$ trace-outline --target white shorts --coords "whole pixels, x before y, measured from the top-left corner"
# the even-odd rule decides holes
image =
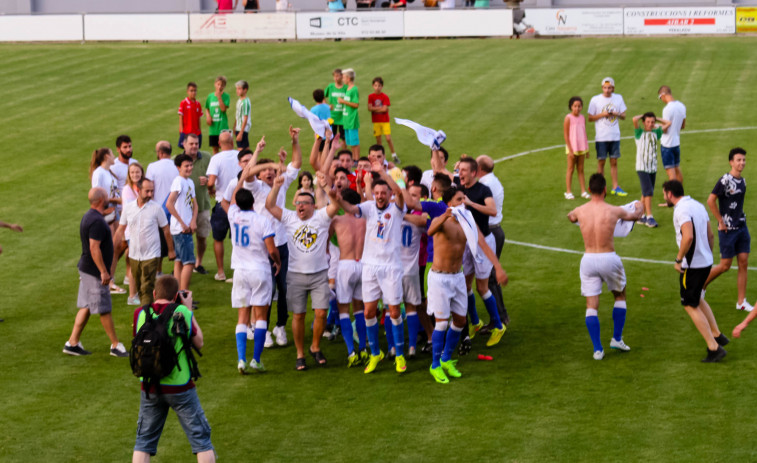
[[[619,292],[625,288],[626,284],[626,279],[623,265],[619,256],[613,252],[608,253],[587,253],[583,255],[580,266],[581,292],[582,296],[587,297],[596,296],[602,293],[602,282],[606,283],[609,290]]]
[[[364,302],[373,302],[382,299],[386,305],[399,305],[402,301],[402,280],[403,272],[401,267],[396,267],[385,265],[371,265],[363,264],[362,273],[362,293]]]
[[[475,279],[488,279],[493,268],[493,264],[489,260],[479,246],[476,258],[471,254],[470,247],[466,246],[463,257],[463,270],[465,275],[469,275],[475,272]],[[486,242],[492,250],[496,250],[496,244],[494,236],[491,232],[485,239]]]
[[[340,304],[349,304],[355,299],[362,300],[362,262],[351,260],[339,260],[336,275],[336,288],[337,302]]]
[[[331,280],[335,280],[337,277],[337,272],[338,264],[340,260],[340,248],[329,241],[328,244],[328,248],[330,259],[329,258],[328,279]]]
[[[251,306],[269,306],[272,296],[272,278],[270,270],[266,271],[246,269],[235,269],[233,276],[233,284],[231,294],[231,298],[232,308],[241,308]]]
[[[428,274],[428,278],[427,314],[436,316],[436,319],[450,319],[450,312],[462,316],[467,316],[467,298],[466,283],[464,274],[459,272],[454,274],[439,273],[432,270]]]
[[[420,286],[420,276],[416,268],[416,272],[404,275],[402,279],[403,295],[403,299],[405,303],[417,306],[421,304],[422,296]]]

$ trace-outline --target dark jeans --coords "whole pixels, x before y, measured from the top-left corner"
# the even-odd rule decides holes
[[[277,308],[277,319],[276,326],[286,326],[288,319],[288,309],[286,300],[287,292],[286,278],[288,269],[288,248],[286,244],[277,247],[280,256],[281,268],[278,275],[274,275],[275,271],[272,264],[271,269],[273,277],[273,285],[278,289]],[[268,313],[269,326],[270,326],[271,312],[273,302],[272,300]]]
[[[495,272],[493,269],[489,279],[488,286],[495,298],[501,319],[504,324],[509,324],[509,318],[503,299],[501,286],[497,282]],[[505,234],[500,224],[495,226],[490,226],[490,232],[495,236],[496,250],[495,250],[498,260],[501,256],[505,239]]]

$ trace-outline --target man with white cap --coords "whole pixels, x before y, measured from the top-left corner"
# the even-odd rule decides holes
[[[612,186],[611,194],[619,196],[626,196],[627,194],[618,184],[617,160],[620,156],[620,134],[619,119],[625,120],[627,108],[621,95],[614,93],[615,85],[614,80],[610,77],[605,77],[602,81],[602,93],[593,97],[590,102],[588,110],[588,120],[595,123],[595,145],[598,164],[598,172],[604,175],[605,159],[610,158]]]

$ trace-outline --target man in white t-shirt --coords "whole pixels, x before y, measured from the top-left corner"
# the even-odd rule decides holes
[[[174,266],[174,275],[180,284],[180,290],[188,290],[195,261],[193,235],[196,231],[198,209],[194,184],[189,177],[193,167],[193,161],[191,157],[185,154],[181,154],[175,157],[174,163],[179,170],[179,174],[172,183],[166,205],[171,215],[170,229],[174,243],[176,254]]]
[[[384,356],[379,347],[378,336],[379,330],[377,316],[378,299],[382,299],[389,309],[392,332],[396,354],[396,372],[403,373],[406,369],[406,361],[404,355],[404,329],[400,309],[402,298],[402,283],[403,269],[399,257],[402,243],[402,220],[406,212],[402,190],[385,170],[380,158],[373,156],[371,170],[379,174],[379,179],[372,182],[371,192],[374,199],[357,205],[353,205],[341,200],[341,204],[346,213],[366,218],[366,226],[362,274],[362,288],[368,339],[371,355],[364,373],[372,373]],[[389,201],[394,194],[394,202]]]
[[[712,252],[714,237],[710,226],[708,213],[704,206],[689,196],[685,196],[682,184],[677,180],[668,180],[663,185],[663,195],[669,207],[675,207],[673,219],[679,250],[675,260],[675,268],[679,275],[681,302],[707,344],[707,356],[701,361],[707,363],[719,362],[728,353],[722,348],[730,341],[720,331],[711,309],[704,299],[702,291],[711,269],[713,262]]]
[[[284,226],[288,242],[289,258],[287,278],[287,304],[289,311],[293,313],[292,331],[297,352],[296,368],[300,371],[307,369],[304,353],[304,326],[308,295],[310,296],[315,316],[313,327],[313,337],[309,352],[320,366],[326,365],[326,359],[320,348],[320,342],[325,326],[330,297],[328,282],[329,259],[327,253],[330,223],[340,207],[336,199],[335,192],[331,191],[332,201],[327,207],[315,210],[315,197],[307,192],[300,192],[295,198],[296,212],[278,206],[277,201],[282,187],[286,180],[284,176],[278,176],[266,199],[265,205],[270,214]]]
[[[157,273],[158,265],[161,255],[160,234],[163,234],[168,244],[168,254],[169,260],[175,258],[173,243],[170,233],[169,225],[162,207],[152,200],[154,192],[154,182],[143,178],[137,184],[139,195],[136,201],[129,202],[124,208],[114,240],[115,243],[122,242],[127,225],[130,231],[130,264],[132,272],[132,279],[130,284],[135,286],[138,299],[134,305],[144,305],[153,302],[153,294]]]
[[[165,204],[169,194],[171,185],[174,179],[178,175],[178,171],[171,157],[172,148],[169,142],[165,141],[159,141],[156,145],[155,151],[158,160],[149,164],[145,173],[145,178],[152,180],[154,183],[154,201],[163,208],[168,219],[170,215]],[[167,243],[161,238],[161,258],[166,257],[168,253]],[[158,273],[162,272],[162,258],[158,267]]]
[[[620,141],[621,137],[619,124],[619,120],[625,120],[627,108],[621,95],[614,93],[615,87],[614,79],[607,77],[602,80],[602,93],[591,98],[588,110],[588,120],[595,123],[595,142],[598,165],[598,172],[604,175],[604,167],[608,155],[610,159],[612,186],[611,194],[621,196],[628,195],[618,184],[617,162],[620,155]]]
[[[229,233],[229,224],[227,215],[222,206],[223,195],[228,184],[236,178],[241,169],[238,163],[238,152],[233,145],[233,137],[231,132],[222,132],[219,137],[219,146],[221,151],[212,156],[206,174],[208,181],[207,185],[209,193],[215,196],[216,202],[212,209],[211,216],[211,228],[214,242],[213,246],[217,267],[217,272],[214,278],[218,281],[226,281],[224,266],[224,241]]]
[[[234,271],[231,299],[232,308],[238,308],[238,322],[235,330],[238,358],[238,370],[243,374],[247,372],[246,355],[247,327],[251,321],[252,310],[255,318],[253,358],[249,364],[253,371],[265,371],[261,358],[267,332],[268,311],[272,295],[272,274],[269,256],[274,265],[274,273],[279,271],[281,263],[273,238],[275,233],[271,221],[253,211],[254,198],[251,192],[242,188],[240,181],[233,193],[228,215],[231,226],[232,246],[231,266]]]
[[[680,132],[685,128],[686,120],[686,108],[684,104],[674,99],[670,87],[666,85],[662,85],[658,91],[658,99],[664,102],[666,105],[663,110],[662,119],[670,121],[671,125],[664,132],[661,138],[661,156],[663,165],[670,180],[677,180],[682,183],[682,174],[680,168]]]

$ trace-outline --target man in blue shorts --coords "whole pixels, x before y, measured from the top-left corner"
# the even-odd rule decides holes
[[[661,156],[663,164],[669,179],[671,180],[675,179],[682,183],[682,174],[680,168],[680,132],[685,128],[686,120],[686,108],[684,104],[674,99],[670,87],[666,85],[662,85],[658,91],[658,99],[667,105],[663,108],[662,118],[671,122],[670,127],[665,131],[661,138]]]
[[[618,177],[617,162],[620,155],[620,141],[621,137],[619,124],[619,120],[626,120],[626,106],[621,95],[614,93],[615,85],[614,81],[611,77],[607,77],[602,80],[602,93],[593,97],[590,102],[588,110],[588,122],[595,122],[595,143],[598,165],[598,172],[604,175],[604,168],[606,160],[609,156],[611,169],[612,189],[609,194],[620,196],[628,195],[618,184]]]
[[[719,179],[708,198],[707,203],[714,217],[718,223],[718,232],[721,257],[720,263],[712,268],[705,284],[705,290],[708,284],[720,275],[730,269],[734,257],[737,257],[738,267],[737,287],[738,295],[736,309],[751,312],[753,308],[746,300],[747,271],[750,248],[750,237],[743,208],[746,188],[746,183],[741,174],[745,166],[745,159],[746,151],[742,148],[736,147],[729,152],[729,162],[732,169]]]

